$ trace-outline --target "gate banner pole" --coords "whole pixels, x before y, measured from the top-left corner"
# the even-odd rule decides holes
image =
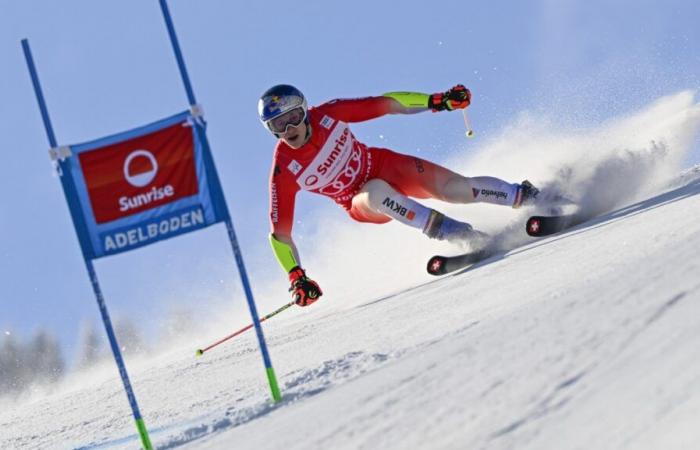
[[[144,450],[152,450],[152,446],[146,426],[141,414],[139,408],[116,337],[97,276],[92,260],[85,259],[86,266],[97,302],[113,355],[116,362],[133,415]]]
[[[187,95],[190,106],[196,105],[195,97],[185,64],[183,56],[180,47],[166,0],[159,0],[161,9],[165,20],[167,29],[183,82]]]
[[[226,221],[226,225],[229,238],[238,268],[251,315],[261,351],[272,396],[274,402],[279,402],[282,398],[277,380],[269,354],[264,336],[247,274],[240,249],[235,232],[232,221],[229,217]]]
[[[152,450],[152,445],[143,419],[140,412],[113,328],[92,260],[86,257],[83,252],[83,257],[108,338],[131,409],[142,444],[145,450]],[[52,149],[58,147],[48,112],[29,44],[27,39],[22,39],[22,45],[25,58],[41,113],[49,143]]]
[[[240,249],[229,213],[226,206],[226,222],[227,231],[243,286],[250,313],[256,332],[273,400],[277,402],[281,400],[281,395],[260,323],[252,292]],[[191,108],[196,106],[196,100],[186,68],[173,23],[166,0],[159,0],[162,11],[175,55]],[[210,173],[213,177],[216,171],[212,160]],[[205,132],[202,126],[202,135]]]
[[[55,136],[48,112],[46,104],[40,84],[28,40],[25,37],[21,42],[26,62],[30,75],[36,97],[42,117],[43,122],[51,148],[56,148],[57,144]]]

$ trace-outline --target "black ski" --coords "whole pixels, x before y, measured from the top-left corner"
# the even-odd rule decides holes
[[[526,225],[526,231],[528,235],[535,237],[547,236],[561,231],[573,224],[575,216],[574,214],[569,214],[567,215],[545,216],[533,216],[528,219]]]
[[[489,257],[492,253],[484,250],[474,252],[470,252],[463,254],[452,256],[444,256],[436,255],[429,259],[427,266],[427,270],[429,274],[438,276],[450,273],[467,267]]]

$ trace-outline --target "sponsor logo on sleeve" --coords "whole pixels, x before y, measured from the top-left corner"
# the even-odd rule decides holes
[[[270,216],[271,222],[275,224],[279,222],[279,208],[277,188],[276,183],[273,182],[271,185],[270,198]]]
[[[288,166],[288,170],[294,174],[295,176],[299,174],[299,172],[303,169],[302,165],[295,160],[292,160]]]
[[[330,130],[335,122],[335,120],[330,117],[326,115],[321,119],[320,123],[323,127]]]
[[[414,160],[417,172],[420,173],[424,173],[425,169],[422,160],[418,158],[414,158]]]

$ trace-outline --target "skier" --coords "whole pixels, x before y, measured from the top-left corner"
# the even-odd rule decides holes
[[[348,127],[348,123],[367,121],[388,114],[411,114],[429,110],[436,112],[467,108],[471,100],[470,90],[459,84],[444,92],[431,94],[408,92],[390,92],[380,96],[352,99],[337,99],[308,109],[307,100],[299,90],[289,85],[277,85],[265,91],[258,102],[259,119],[278,139],[273,158],[270,180],[270,195],[271,245],[280,265],[288,273],[293,297],[298,305],[307,306],[318,300],[322,293],[318,283],[308,278],[300,263],[298,252],[291,236],[296,194],[300,189],[329,197],[345,209],[353,220],[381,224],[396,220],[421,231],[430,238],[455,242],[467,242],[478,246],[485,236],[470,225],[453,219],[414,200],[431,198],[453,203],[484,202],[516,208],[533,201],[539,191],[528,181],[518,184],[487,176],[466,177],[429,161],[382,148],[370,147],[357,140]]]

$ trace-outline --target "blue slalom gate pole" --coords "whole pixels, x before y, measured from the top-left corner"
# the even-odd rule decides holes
[[[163,14],[170,39],[186,92],[190,106],[196,105],[195,97],[182,54],[173,23],[166,0],[159,0],[161,9]]]
[[[228,208],[227,206],[225,213],[227,218],[225,222],[228,235],[238,269],[251,316],[253,322],[263,359],[272,397],[275,402],[280,401],[282,397],[280,391],[260,322],[242,255]],[[189,77],[166,0],[159,0],[170,39],[190,106],[194,108],[197,104]],[[211,167],[212,174],[216,174],[216,170],[212,162]]]
[[[142,444],[145,450],[153,450],[145,423],[141,415],[116,337],[92,260],[83,253],[83,257],[93,290],[114,358],[118,368]],[[21,42],[26,62],[31,78],[36,98],[38,102],[49,143],[52,149],[58,147],[48,112],[29,44],[27,39],[23,39]]]
[[[255,330],[259,343],[273,400],[276,402],[280,401],[282,397],[266,344],[263,332],[261,326],[249,281],[232,221],[230,217],[225,221],[229,238],[237,265],[239,270],[240,276],[248,304],[251,316],[253,320]]]
[[[21,42],[26,62],[30,75],[37,101],[39,106],[46,132],[51,148],[57,148],[57,143],[46,105],[46,104],[40,84],[30,47],[27,39],[23,39]]]
[[[145,423],[140,411],[127,371],[113,328],[111,321],[93,263],[91,259],[85,259],[86,266],[104,325],[108,336],[109,343],[121,377],[128,399],[140,438],[145,450],[152,450],[152,446]]]

